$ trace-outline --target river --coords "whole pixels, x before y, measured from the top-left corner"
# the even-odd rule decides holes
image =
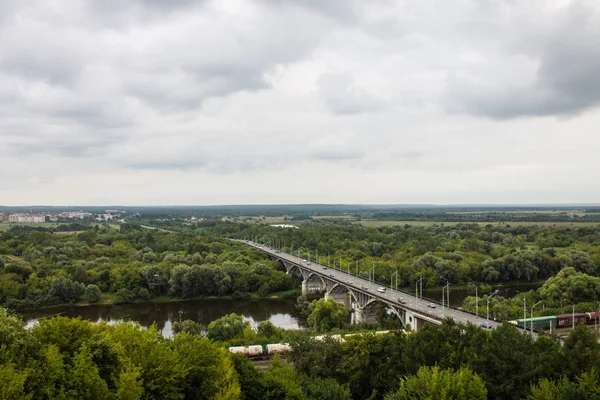
[[[304,327],[304,323],[295,312],[295,299],[264,299],[260,300],[204,300],[182,301],[163,303],[149,303],[118,305],[62,306],[22,313],[28,327],[36,324],[39,319],[59,314],[68,317],[78,317],[95,322],[104,320],[110,323],[114,323],[131,320],[137,322],[143,327],[148,327],[155,323],[164,336],[168,337],[172,336],[172,323],[178,321],[189,319],[199,323],[204,331],[210,322],[230,313],[241,315],[254,327],[261,322],[268,320],[278,327],[289,329],[300,329]]]
[[[210,322],[230,313],[241,315],[254,327],[260,322],[268,320],[278,327],[289,329],[301,329],[305,327],[305,321],[295,311],[296,300],[290,299],[232,300],[221,300],[212,299],[206,300],[181,301],[162,303],[149,303],[117,305],[63,306],[23,313],[24,319],[28,326],[34,325],[39,319],[53,316],[58,314],[68,317],[79,317],[92,321],[105,321],[113,323],[131,320],[137,322],[143,327],[148,327],[155,323],[164,336],[168,337],[172,336],[172,322],[190,319],[199,323],[204,331]],[[521,291],[526,291],[539,288],[540,283],[514,283],[495,287],[501,296],[510,297]],[[450,287],[450,304],[460,307],[465,297],[475,295],[474,288],[455,288]],[[441,288],[423,290],[423,296],[439,301],[442,299]],[[480,297],[485,293],[479,292]]]

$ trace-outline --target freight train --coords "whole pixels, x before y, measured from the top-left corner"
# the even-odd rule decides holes
[[[265,346],[260,345],[238,346],[233,346],[228,348],[229,352],[241,355],[250,358],[259,358],[272,356],[277,354],[282,355],[292,350],[288,343],[279,344],[268,344]],[[347,334],[342,337],[342,335],[325,335],[317,336],[313,338],[316,341],[323,341],[327,338],[342,343],[346,342],[345,338],[362,335],[364,333],[356,333],[354,334]],[[386,331],[378,331],[373,333],[377,335],[383,335],[398,332],[394,330],[388,330]]]
[[[242,355],[250,358],[254,357],[271,356],[277,354],[283,354],[291,351],[291,347],[287,342],[282,344],[267,344],[264,349],[262,345],[239,346],[233,346],[228,348],[229,352]]]
[[[600,312],[586,312],[588,313],[563,314],[555,316],[546,316],[540,317],[519,319],[508,322],[529,330],[533,324],[533,329],[540,330],[547,330],[556,328],[569,327],[573,326],[573,317],[575,321],[574,325],[585,324],[592,324],[599,321],[600,316]]]

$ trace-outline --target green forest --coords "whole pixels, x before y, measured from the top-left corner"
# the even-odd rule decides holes
[[[508,323],[493,331],[446,321],[440,326],[427,325],[417,332],[406,332],[384,312],[378,312],[376,327],[349,326],[347,312],[332,300],[297,301],[310,329],[289,332],[264,322],[254,329],[234,314],[212,322],[204,334],[194,320],[174,323],[174,337],[166,338],[155,328],[145,329],[130,323],[111,325],[61,317],[44,319],[28,330],[16,312],[63,304],[122,303],[204,298],[255,298],[275,295],[299,297],[299,282],[257,250],[229,239],[250,239],[367,277],[374,267],[376,281],[388,283],[393,274],[398,277],[398,286],[410,288],[421,277],[427,288],[449,283],[461,287],[479,286],[479,302],[486,301],[492,286],[509,282],[539,282],[540,288],[511,298],[492,297],[489,306],[496,317],[505,320],[521,317],[524,297],[528,304],[545,303],[538,315],[570,312],[570,301],[578,312],[597,309],[600,291],[600,227],[586,226],[487,225],[460,223],[448,225],[418,226],[408,225],[371,228],[343,220],[305,220],[298,229],[216,220],[188,222],[149,218],[122,224],[64,224],[51,228],[16,226],[0,233],[0,349],[0,398],[163,399],[205,398],[210,399],[385,399],[436,398],[546,399],[599,398],[600,351],[596,332],[580,325],[563,341],[553,336],[541,336],[535,341]],[[271,360],[267,371],[256,370],[250,360],[227,352],[228,346],[290,342],[292,353]],[[367,332],[373,329],[391,329],[395,332],[384,336],[369,333],[353,336],[343,344],[334,340],[315,341],[316,333]],[[475,297],[468,297],[462,307],[474,311]],[[142,224],[159,227],[147,230]]]
[[[331,339],[316,342],[309,331],[283,331],[266,322],[255,332],[234,315],[212,322],[206,338],[194,331],[194,322],[184,323],[174,338],[163,338],[155,328],[145,329],[130,323],[112,325],[62,317],[46,319],[30,329],[24,329],[22,319],[0,308],[0,399],[11,399],[325,399],[503,399],[596,399],[599,395],[600,346],[594,333],[581,325],[561,344],[556,338],[541,337],[534,341],[511,325],[502,325],[498,330],[486,331],[472,325],[461,326],[448,319],[441,326],[427,325],[416,333],[407,334],[401,331],[384,335],[366,334],[350,336],[344,344]],[[294,350],[284,358],[274,357],[266,371],[257,370],[248,359],[227,352],[226,345],[250,339],[256,343],[287,341]]]

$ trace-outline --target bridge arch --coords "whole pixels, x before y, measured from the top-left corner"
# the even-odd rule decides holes
[[[340,283],[335,283],[328,292],[329,293],[349,293],[352,299],[352,302],[357,303],[358,303],[358,299],[356,295],[353,290],[349,287]]]
[[[286,267],[286,273],[291,276],[299,278],[304,279],[304,275],[303,271],[298,265],[289,263]]]
[[[326,283],[322,276],[321,275],[317,273],[312,272],[308,274],[305,279],[306,282],[313,282],[317,280],[315,278],[314,280],[314,277],[318,278],[318,281],[321,283],[322,287],[326,287]]]
[[[288,273],[288,267],[284,261],[280,258],[273,258],[273,261],[277,264],[276,269],[279,271]]]

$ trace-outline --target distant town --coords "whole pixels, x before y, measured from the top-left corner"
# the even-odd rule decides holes
[[[49,212],[21,213],[0,213],[0,222],[17,223],[38,223],[57,222],[73,220],[88,220],[107,221],[119,218],[126,211],[116,210],[106,210],[102,213],[93,213],[81,211],[72,211],[56,213]]]

